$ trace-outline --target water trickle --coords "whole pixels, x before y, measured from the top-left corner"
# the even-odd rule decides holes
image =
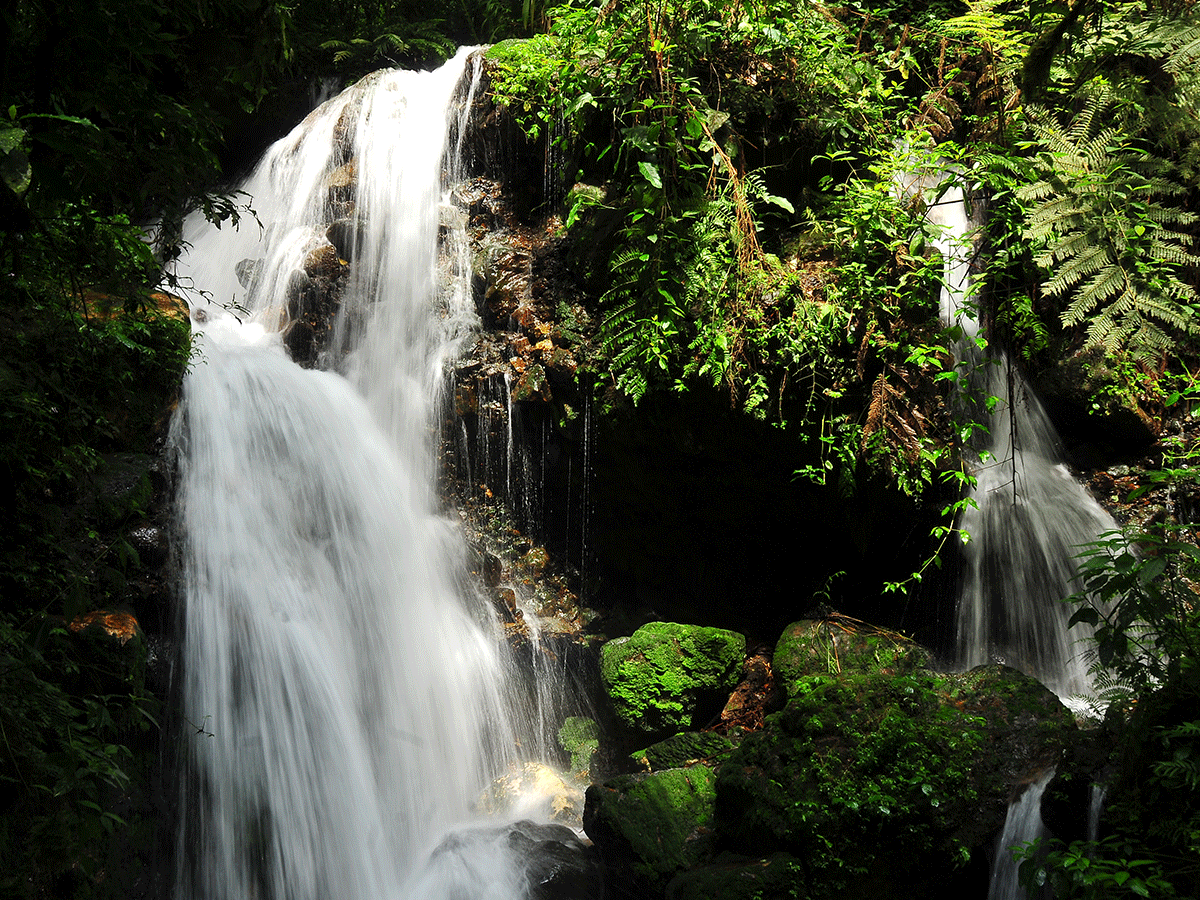
[[[1101,815],[1106,794],[1106,786],[1099,783],[1092,783],[1089,795],[1086,838],[1088,842],[1094,844],[1099,838],[1099,830]]]
[[[185,723],[177,893],[182,898],[419,897],[518,897],[522,878],[498,841],[445,837],[471,818],[480,791],[518,762],[517,747],[543,747],[505,693],[514,669],[489,606],[458,577],[467,568],[459,534],[436,512],[434,435],[445,364],[476,325],[461,256],[439,269],[438,247],[446,133],[461,135],[467,101],[454,102],[470,55],[465,50],[436,73],[380,72],[320,107],[269,152],[244,186],[261,224],[214,230],[201,220],[187,223],[189,255],[180,262],[201,356],[187,378],[172,433],[179,466],[178,516],[184,540],[180,705]],[[337,253],[342,304],[320,360],[335,372],[301,368],[288,357],[282,337],[312,292],[314,250],[328,258],[328,222],[343,222]]]
[[[1052,768],[1040,774],[1036,781],[1028,785],[1019,797],[1010,804],[1003,829],[997,844],[997,851],[988,894],[988,900],[1026,900],[1026,895],[1019,882],[1019,866],[1012,849],[1045,836],[1046,829],[1041,817],[1041,799],[1056,771]]]
[[[958,663],[963,669],[990,662],[1003,662],[1041,680],[1066,701],[1088,692],[1089,680],[1081,649],[1089,634],[1081,627],[1067,628],[1072,610],[1061,601],[1078,590],[1074,581],[1076,558],[1085,546],[1118,526],[1069,471],[1060,454],[1061,441],[1038,398],[1002,351],[980,349],[978,320],[969,293],[974,229],[961,190],[953,185],[937,196],[927,217],[942,229],[936,242],[945,259],[945,280],[941,301],[942,320],[962,327],[957,353],[976,397],[994,399],[975,405],[988,432],[975,446],[983,459],[974,472],[978,480],[969,497],[973,505],[962,514],[958,526],[968,539],[963,548],[963,580],[956,616]]]

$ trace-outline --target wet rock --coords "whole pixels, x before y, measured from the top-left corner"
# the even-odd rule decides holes
[[[235,274],[239,283],[244,290],[253,291],[261,278],[265,263],[262,259],[244,259],[235,264]]]
[[[327,227],[325,235],[330,244],[335,248],[340,258],[345,260],[354,261],[356,248],[362,244],[365,236],[365,228],[359,220],[351,218],[338,218]]]
[[[303,267],[306,274],[313,278],[320,276],[332,277],[340,274],[343,264],[335,247],[330,243],[322,243],[308,252],[304,260]]]
[[[587,780],[593,767],[593,758],[599,749],[599,731],[596,723],[592,718],[575,716],[566,718],[557,735],[559,745],[571,758],[571,773],[573,777]]]
[[[593,849],[583,843],[573,831],[561,825],[546,825],[523,821],[511,826],[507,841],[524,873],[529,900],[601,900],[605,895],[602,873]]]
[[[741,680],[728,699],[720,717],[721,725],[728,734],[757,730],[763,726],[765,715],[778,710],[787,698],[775,675],[771,662],[763,652],[757,652],[746,659]]]
[[[532,401],[551,402],[550,386],[544,368],[540,365],[535,363],[526,367],[521,371],[512,388],[512,402],[523,402]]]
[[[312,278],[303,270],[299,269],[290,272],[285,289],[285,295],[289,317],[296,318],[303,314],[311,304],[314,295]]]
[[[602,647],[601,679],[615,717],[628,733],[644,735],[662,735],[696,727],[720,710],[739,678],[745,653],[745,639],[742,635],[722,629],[662,622],[643,625],[631,636],[610,641]]]
[[[584,819],[584,829],[598,849],[609,880],[627,885],[631,896],[661,895],[667,884],[676,874],[710,861],[714,848],[715,779],[712,771],[703,765],[684,769],[675,769],[644,775],[624,775],[588,789]]]
[[[1062,361],[1039,376],[1035,386],[1055,424],[1059,433],[1067,442],[1076,461],[1085,467],[1116,457],[1137,455],[1155,442],[1159,426],[1154,417],[1137,407],[1132,399],[1121,400],[1129,393],[1120,389],[1120,380],[1102,348],[1091,346]]]
[[[348,201],[352,198],[357,184],[357,165],[356,160],[351,160],[335,169],[329,176],[326,183],[330,202],[335,203]]]
[[[722,764],[717,779],[718,829],[723,848],[752,857],[783,851],[799,859],[815,890],[809,897],[860,896],[918,896],[951,888],[960,896],[985,894],[989,859],[996,834],[1004,822],[1010,792],[1050,762],[1055,762],[1077,734],[1072,716],[1046,687],[1014,670],[992,665],[955,676],[942,676],[923,669],[891,674],[845,670],[840,675],[820,674],[803,677],[785,709],[769,717],[763,731],[748,735]]]
[[[498,778],[480,797],[476,804],[479,811],[489,815],[502,814],[546,820],[569,826],[577,826],[581,819],[584,806],[584,793],[578,786],[570,783],[551,767],[538,763],[526,763],[518,769]]]
[[[166,529],[150,523],[142,523],[131,529],[128,533],[127,539],[138,555],[138,560],[142,567],[155,568],[166,564],[169,558],[170,542]]]
[[[285,330],[282,336],[283,343],[289,354],[294,360],[301,364],[310,363],[317,351],[317,336],[316,331],[311,324],[303,320],[298,320],[290,323]]]

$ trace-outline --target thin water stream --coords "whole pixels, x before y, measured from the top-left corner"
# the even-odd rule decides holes
[[[174,429],[184,578],[180,688],[184,735],[178,898],[271,898],[520,897],[521,876],[497,831],[468,829],[480,791],[519,762],[517,747],[542,747],[527,710],[510,708],[512,662],[490,608],[465,582],[462,540],[435,507],[435,413],[442,401],[444,365],[476,325],[461,254],[439,268],[438,241],[448,134],[462,132],[472,57],[467,49],[435,73],[383,71],[325,103],[270,150],[243,186],[257,216],[218,230],[200,219],[187,223],[188,253],[176,274],[194,287],[188,298],[200,356],[187,378]],[[326,225],[338,216],[349,216],[353,256],[322,372],[291,361],[280,338],[308,258],[326,248]],[[332,197],[330,175],[351,165],[354,178],[353,207]]]
[[[945,280],[941,300],[942,321],[960,326],[962,333],[955,352],[976,398],[990,398],[991,410],[982,414],[987,433],[974,445],[980,460],[973,470],[977,480],[957,526],[965,536],[962,579],[956,614],[957,665],[964,669],[991,662],[1002,662],[1037,678],[1069,704],[1080,709],[1090,686],[1084,651],[1089,633],[1082,627],[1067,628],[1072,609],[1062,601],[1076,592],[1076,557],[1117,524],[1067,468],[1061,450],[1061,440],[1037,396],[1003,350],[981,343],[978,317],[970,295],[970,267],[974,252],[973,235],[980,223],[971,221],[960,186],[941,189],[927,216],[941,230],[936,242],[945,260]],[[939,171],[924,182],[929,188],[947,174]],[[975,409],[984,410],[988,404],[976,402]]]

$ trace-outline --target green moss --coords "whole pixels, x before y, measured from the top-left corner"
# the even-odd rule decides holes
[[[590,771],[592,757],[599,747],[599,733],[595,720],[585,717],[568,717],[558,731],[558,741],[563,750],[569,754],[571,759],[571,771],[573,775],[584,775]]]
[[[719,858],[715,863],[682,873],[671,882],[667,891],[667,900],[804,900],[809,896],[805,884],[805,873],[801,861],[787,853],[776,853],[765,859]]]
[[[724,735],[714,732],[683,732],[656,743],[632,755],[636,763],[654,771],[684,767],[699,761],[711,761],[726,756],[733,748],[733,743]]]
[[[601,679],[618,720],[633,732],[647,735],[693,728],[696,712],[719,700],[736,686],[745,653],[745,637],[739,634],[721,629],[660,622],[646,624],[629,637],[610,641],[601,650]]]
[[[835,674],[844,672],[907,673],[926,665],[930,659],[929,651],[898,633],[874,628],[846,617],[835,614],[820,620],[804,620],[789,625],[783,632],[776,645],[773,661],[773,668],[788,695],[794,696],[802,679],[810,675]]]
[[[972,718],[941,702],[937,679],[928,672],[896,676],[855,674],[810,677],[782,712],[769,718],[769,728],[748,738],[721,769],[718,782],[722,832],[733,848],[747,853],[781,850],[796,854],[830,891],[864,887],[880,870],[921,880],[920,868],[934,862],[943,869],[952,868],[960,855],[953,839],[958,811],[975,801],[971,765],[984,740],[984,732]]]
[[[609,859],[618,860],[637,885],[660,893],[674,874],[707,861],[711,854],[715,799],[715,776],[708,767],[696,766],[686,769],[674,769],[643,776],[622,776],[588,790],[584,823],[587,833]]]

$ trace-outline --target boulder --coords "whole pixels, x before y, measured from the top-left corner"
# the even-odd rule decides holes
[[[477,805],[481,812],[491,815],[504,814],[548,820],[565,825],[578,825],[583,811],[583,793],[581,788],[567,782],[561,775],[549,766],[530,762],[494,781],[478,800]]]
[[[929,651],[899,633],[873,627],[834,612],[820,619],[798,621],[786,627],[777,642],[772,663],[773,671],[789,697],[794,696],[807,676],[855,672],[874,672],[886,674],[910,672],[929,663],[931,656]]]
[[[712,771],[703,765],[684,769],[675,769],[644,775],[624,775],[588,789],[584,817],[584,828],[589,838],[595,843],[609,877],[626,887],[629,896],[661,895],[669,881],[679,873],[707,862],[712,855],[715,778]]]
[[[738,682],[745,654],[746,641],[743,635],[723,629],[654,621],[641,627],[630,636],[609,641],[601,650],[601,680],[615,716],[621,726],[632,734],[660,736],[696,727],[719,713],[729,694]]]
[[[806,879],[801,862],[790,854],[776,853],[764,859],[750,859],[742,857],[720,858],[712,864],[681,873],[667,885],[666,900],[792,900],[803,895],[799,892]]]
[[[661,741],[633,754],[634,761],[640,767],[652,771],[684,767],[701,762],[711,763],[727,755],[735,746],[729,738],[717,732],[683,732]]]
[[[818,674],[795,680],[787,707],[767,719],[767,728],[746,738],[721,766],[717,784],[718,836],[724,850],[762,858],[776,851],[799,859],[810,880],[803,895],[812,899],[839,896],[914,896],[951,890],[960,895],[986,893],[989,855],[1005,817],[1010,792],[1069,745],[1076,729],[1071,715],[1045,686],[1013,670],[991,665],[961,675],[941,676],[924,669],[888,674],[844,669],[841,675]]]
[[[536,824],[528,821],[521,821],[511,825],[507,843],[523,873],[527,900],[602,900],[605,894],[602,873],[592,847],[585,845],[571,829],[561,825]]]

